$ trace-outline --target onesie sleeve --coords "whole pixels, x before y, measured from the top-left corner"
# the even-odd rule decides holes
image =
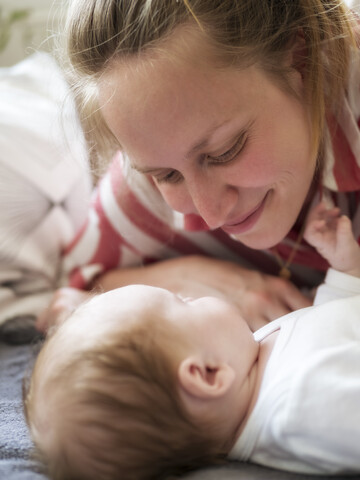
[[[319,305],[335,299],[350,297],[360,294],[360,278],[344,273],[334,269],[330,268],[327,273],[323,284],[320,285],[315,296],[314,305]]]

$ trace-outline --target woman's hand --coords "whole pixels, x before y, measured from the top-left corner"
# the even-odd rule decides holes
[[[234,263],[205,257],[189,257],[178,266],[178,271],[183,269],[183,276],[177,276],[181,283],[175,282],[175,290],[186,295],[194,296],[214,295],[225,299],[234,303],[247,321],[250,327],[254,331],[272,320],[297,309],[311,305],[311,301],[302,294],[292,283],[278,277],[263,274],[257,271],[251,271]]]
[[[56,291],[49,305],[38,317],[36,321],[36,327],[40,332],[47,333],[54,327],[58,326],[66,320],[80,304],[89,299],[94,294],[81,290],[69,287],[67,288],[61,288]]]
[[[137,267],[112,270],[98,278],[95,286],[105,291],[130,284],[142,284],[151,285],[168,289],[175,293],[196,298],[207,296],[214,296],[225,299],[235,304],[248,323],[250,328],[254,331],[270,321],[294,310],[311,305],[311,300],[303,295],[293,284],[283,279],[246,269],[234,263],[202,256],[188,256],[160,262],[144,267]],[[64,322],[80,304],[89,299],[95,293],[71,288],[61,288],[55,292],[54,296],[49,306],[37,319],[36,326],[41,332],[46,332]]]
[[[121,269],[109,271],[98,279],[97,284],[104,291],[132,283],[145,284],[166,288],[183,296],[198,297],[211,295],[226,299],[236,305],[249,324],[250,328],[254,331],[270,321],[294,310],[312,305],[311,300],[303,295],[293,284],[283,279],[246,269],[234,263],[202,256],[187,256],[160,262],[144,267]]]

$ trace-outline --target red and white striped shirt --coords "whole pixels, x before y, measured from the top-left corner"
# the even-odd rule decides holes
[[[200,217],[195,215],[184,215],[174,211],[166,205],[155,186],[143,175],[131,169],[126,158],[119,151],[94,193],[86,222],[66,251],[64,257],[65,272],[70,272],[70,285],[84,289],[94,277],[110,269],[141,265],[182,255],[199,254],[225,259],[272,274],[279,273],[279,262],[270,250],[253,250],[234,240],[220,229],[210,231]],[[313,201],[315,205],[324,196],[351,218],[355,235],[360,238],[360,55],[356,51],[352,58],[349,85],[340,110],[334,115],[327,115],[327,125],[324,168],[321,184]],[[312,286],[320,283],[328,264],[314,249],[303,240],[297,249],[291,265],[292,279],[297,285]],[[276,246],[276,250],[285,263],[294,249],[299,233],[294,227],[282,242]]]

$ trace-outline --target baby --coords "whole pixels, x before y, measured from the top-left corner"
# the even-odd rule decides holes
[[[51,477],[57,480],[128,480],[155,479],[223,461],[226,457],[251,461],[279,468],[306,473],[360,472],[359,439],[360,411],[360,250],[352,234],[350,221],[335,209],[328,210],[321,204],[311,213],[305,236],[333,265],[317,294],[316,306],[294,312],[270,323],[253,334],[233,304],[211,297],[197,299],[181,298],[163,289],[139,285],[127,286],[96,296],[78,308],[47,340],[38,357],[25,397],[25,410],[31,434]],[[338,299],[326,303],[329,297]]]

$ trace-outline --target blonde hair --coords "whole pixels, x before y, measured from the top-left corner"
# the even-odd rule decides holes
[[[165,41],[179,26],[191,23],[199,28],[227,64],[241,66],[256,63],[286,84],[286,72],[281,67],[281,60],[293,45],[297,35],[301,34],[305,43],[305,54],[301,60],[312,121],[313,141],[316,150],[320,146],[323,134],[326,108],[334,108],[346,85],[349,59],[349,46],[353,43],[349,12],[340,0],[167,0],[73,0],[69,11],[66,31],[67,41],[67,53],[70,60],[74,89],[82,99],[80,108],[93,146],[105,152],[118,147],[98,112],[96,93],[96,81],[112,59],[139,55]]]
[[[24,400],[26,416],[32,437],[38,449],[38,456],[47,467],[46,472],[53,480],[125,480],[159,479],[166,475],[183,473],[198,467],[222,462],[234,439],[219,439],[218,426],[206,422],[192,421],[179,398],[174,352],[182,348],[177,329],[165,328],[159,318],[149,322],[145,322],[119,334],[114,332],[84,348],[79,347],[64,361],[58,359],[54,346],[64,345],[66,337],[61,327],[45,344],[37,360]],[[51,370],[50,375],[46,374],[46,369]]]

